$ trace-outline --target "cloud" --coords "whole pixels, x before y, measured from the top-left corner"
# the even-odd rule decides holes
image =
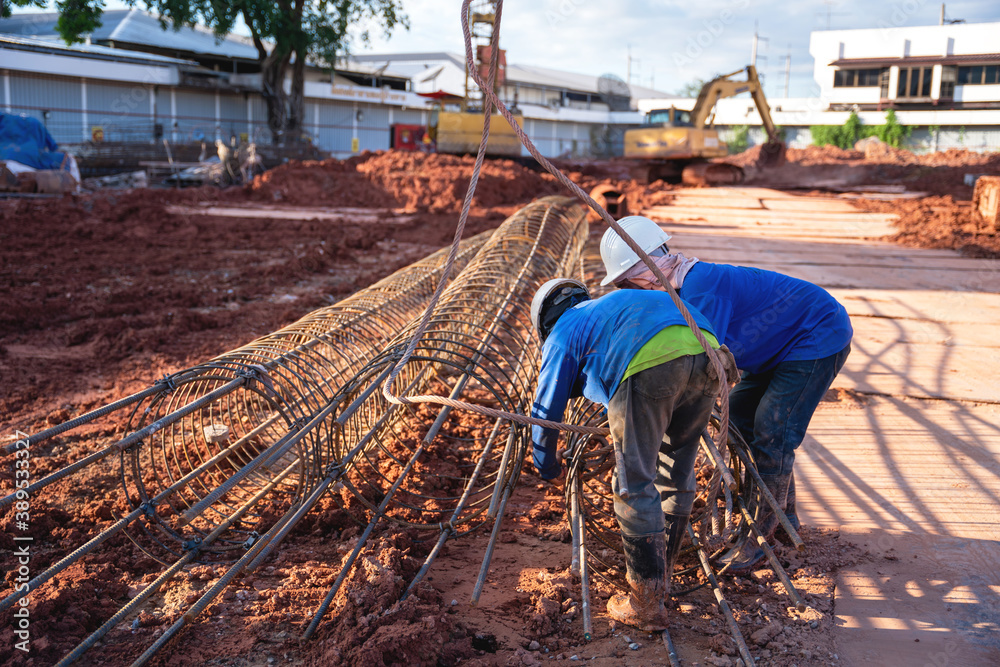
[[[758,67],[765,79],[765,90],[770,97],[784,93],[785,56],[791,52],[791,96],[808,96],[814,92],[813,62],[808,50],[810,32],[830,27],[834,29],[874,28],[883,25],[937,25],[941,4],[927,0],[899,0],[881,3],[859,0],[789,2],[785,0],[710,0],[701,2],[657,0],[624,0],[614,3],[597,0],[507,0],[504,4],[500,44],[508,51],[508,61],[596,75],[609,72],[626,79],[631,53],[633,82],[671,93],[689,81],[735,70],[749,64],[755,21],[762,40],[758,47]],[[459,16],[460,2],[433,0],[403,0],[412,25],[410,32],[398,30],[388,39],[375,39],[366,52],[463,51]],[[948,16],[973,22],[1000,21],[1000,4],[967,0],[947,3]]]

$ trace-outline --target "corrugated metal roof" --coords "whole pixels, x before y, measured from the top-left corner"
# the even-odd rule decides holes
[[[196,67],[197,63],[193,61],[146,53],[91,44],[81,44],[67,45],[61,41],[23,37],[4,34],[0,34],[0,48],[8,48],[51,53],[55,52],[71,54],[78,57],[89,57],[120,62],[144,64],[182,65]]]
[[[183,27],[178,30],[163,27],[155,16],[142,10],[106,10],[102,16],[102,25],[91,34],[91,41],[139,44],[160,49],[187,53],[253,60],[258,60],[257,50],[247,39],[231,35],[219,40],[212,31],[200,26],[194,28]],[[14,15],[6,19],[0,19],[0,33],[4,34],[45,39],[59,39],[56,29],[58,13],[30,13]]]
[[[598,94],[598,76],[589,75],[542,67],[514,64],[508,61],[506,76],[508,82],[570,90],[576,92]],[[461,54],[446,52],[430,52],[428,53],[404,53],[352,55],[350,60],[361,62],[387,62],[396,71],[407,74],[412,77],[426,69],[424,63],[449,61],[459,68],[464,69],[465,61]],[[676,98],[680,97],[634,84],[629,86],[633,98]]]

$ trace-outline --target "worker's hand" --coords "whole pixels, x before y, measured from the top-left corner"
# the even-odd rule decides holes
[[[722,363],[726,376],[725,380],[727,384],[731,386],[739,382],[740,378],[740,372],[736,364],[734,356],[726,345],[722,345],[716,352],[719,359]],[[709,363],[707,371],[710,379],[718,381],[718,373],[714,363]]]

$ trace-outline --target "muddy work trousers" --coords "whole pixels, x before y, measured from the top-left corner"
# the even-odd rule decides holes
[[[642,371],[626,379],[620,384],[608,405],[609,426],[615,442],[620,444],[624,457],[628,498],[621,498],[618,475],[613,476],[614,507],[623,535],[637,537],[665,531],[664,513],[685,517],[690,515],[696,491],[694,464],[701,435],[708,423],[719,388],[719,382],[709,378],[707,372],[709,362],[706,353],[684,356]]]
[[[737,428],[750,447],[758,470],[762,476],[792,475],[796,450],[803,441],[812,416],[837,375],[843,367],[850,352],[849,344],[840,352],[822,359],[782,362],[767,372],[755,374],[744,373],[740,382],[730,394],[730,423]]]

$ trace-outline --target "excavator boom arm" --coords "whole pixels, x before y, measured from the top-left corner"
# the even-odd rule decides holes
[[[703,86],[695,105],[691,113],[693,127],[704,128],[715,106],[720,99],[731,97],[749,91],[761,116],[764,127],[770,141],[780,141],[777,129],[770,115],[770,109],[763,92],[756,69],[752,64],[745,68],[716,78]],[[732,80],[732,77],[745,72],[747,76],[747,80]]]

